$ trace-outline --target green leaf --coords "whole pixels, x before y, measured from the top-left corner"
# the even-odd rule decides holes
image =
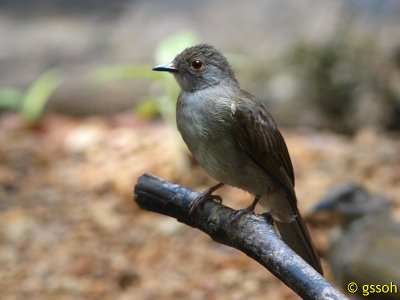
[[[54,70],[50,70],[41,76],[33,83],[25,94],[21,108],[21,112],[24,117],[29,121],[34,123],[38,121],[49,98],[53,92],[59,85],[62,82],[59,76]]]
[[[139,116],[146,118],[152,118],[160,114],[160,108],[159,110],[158,100],[155,98],[149,97],[145,97],[147,98],[143,98],[141,102],[136,106],[135,111]]]
[[[198,38],[193,31],[181,31],[161,41],[158,46],[155,52],[155,60],[157,64],[165,64],[171,62],[177,54],[181,52],[186,48],[194,45],[198,43]]]
[[[22,100],[23,102],[23,94],[20,90],[13,88],[0,88],[0,109],[3,108],[17,110],[19,110],[21,106]]]

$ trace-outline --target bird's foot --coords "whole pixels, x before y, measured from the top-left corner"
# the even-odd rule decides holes
[[[254,213],[254,210],[260,198],[259,196],[256,196],[252,204],[245,208],[238,210],[233,213],[233,218],[235,218],[235,219],[245,214],[252,213]]]
[[[222,203],[222,198],[218,195],[213,195],[212,193],[224,185],[223,183],[220,183],[216,185],[211,187],[205,191],[200,194],[195,200],[193,200],[189,207],[189,214],[193,214],[196,209],[197,209],[206,202],[209,201],[214,201],[220,203]]]

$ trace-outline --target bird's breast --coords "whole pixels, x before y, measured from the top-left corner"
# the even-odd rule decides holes
[[[269,180],[268,176],[258,167],[238,145],[234,138],[232,130],[234,120],[235,106],[234,97],[228,98],[222,96],[218,97],[212,97],[207,93],[196,94],[186,93],[181,93],[177,105],[177,126],[186,144],[199,163],[211,177],[221,182],[238,187],[253,193],[257,193],[265,188]]]
[[[225,168],[233,158],[229,153],[233,147],[232,126],[233,113],[231,108],[232,100],[207,91],[202,90],[194,93],[182,93],[178,99],[177,108],[177,127],[189,149],[203,168],[213,177],[218,180],[222,179],[221,169]]]
[[[222,97],[206,89],[194,92],[182,92],[178,98],[177,109],[177,126],[185,141],[188,145],[191,151],[195,152],[197,147],[201,144],[207,144],[211,141],[221,138],[221,135],[231,134],[232,122],[233,117],[231,107],[232,100],[226,97]]]

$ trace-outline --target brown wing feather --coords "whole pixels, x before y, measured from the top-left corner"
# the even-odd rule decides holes
[[[235,113],[236,121],[233,129],[233,133],[239,145],[249,156],[253,160],[260,166],[285,189],[292,201],[296,202],[296,198],[294,188],[295,181],[293,168],[286,144],[272,117],[261,102],[249,93],[242,91],[236,102],[236,109]]]
[[[293,214],[298,216],[294,222],[287,223],[281,222],[276,222],[279,231],[284,241],[319,272],[323,274],[319,259],[312,242],[306,226],[303,221],[297,207],[297,202],[294,187],[294,175],[293,168],[286,144],[275,123],[263,104],[256,98],[249,93],[243,92],[236,101],[236,109],[235,113],[236,121],[233,130],[233,134],[238,144],[249,156],[254,162],[265,170],[287,193],[289,202],[292,208]]]

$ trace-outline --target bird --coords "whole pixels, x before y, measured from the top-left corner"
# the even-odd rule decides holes
[[[153,71],[163,71],[172,73],[181,89],[177,100],[176,111],[177,127],[186,145],[199,163],[211,177],[220,182],[202,193],[192,204],[191,212],[206,201],[213,200],[222,200],[220,196],[212,194],[225,184],[242,189],[254,195],[254,200],[251,205],[240,211],[238,215],[253,211],[258,202],[272,218],[284,242],[290,247],[318,272],[323,273],[319,258],[304,221],[298,209],[296,193],[294,188],[295,180],[293,167],[285,141],[276,124],[263,102],[256,97],[241,88],[232,68],[224,55],[214,47],[208,44],[200,44],[185,49],[174,58],[172,62],[154,67]]]
[[[362,186],[353,182],[347,182],[336,185],[328,190],[326,194],[318,204],[311,209],[310,215],[314,216],[323,212],[329,212],[330,217],[338,220],[338,226],[334,232],[326,257],[332,271],[334,279],[346,290],[351,282],[357,283],[358,289],[357,294],[360,298],[379,299],[399,299],[399,287],[390,284],[400,284],[400,224],[394,221],[391,215],[392,206],[388,200],[382,196],[371,193]],[[377,293],[376,285],[388,285],[388,289],[393,288],[391,293]],[[372,291],[370,285],[374,285]]]

